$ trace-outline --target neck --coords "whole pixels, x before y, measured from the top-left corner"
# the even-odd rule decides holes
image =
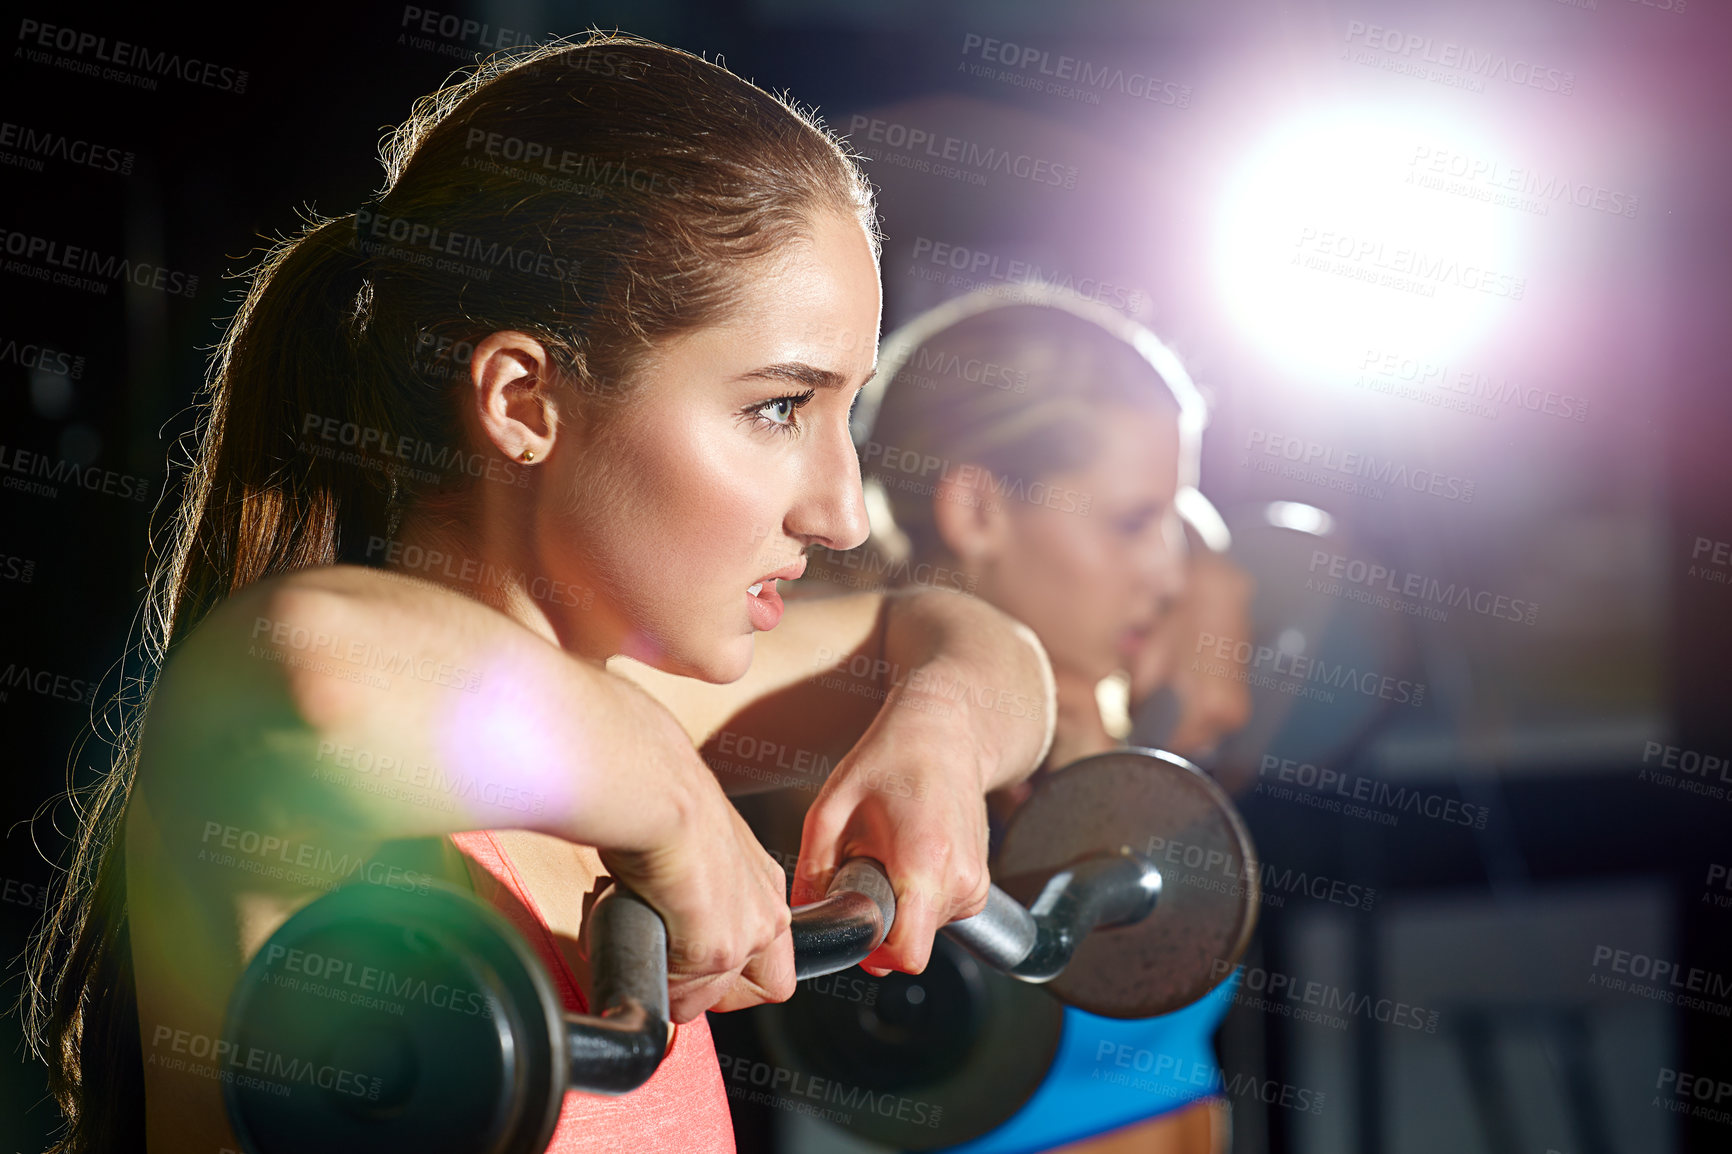
[[[1065,669],[1054,667],[1057,705],[1054,744],[1047,763],[1051,766],[1059,767],[1084,756],[1116,749],[1119,743],[1106,732],[1096,699],[1094,682]]]
[[[1063,766],[1081,757],[1118,748],[1120,743],[1106,731],[1095,694],[1095,680],[1055,664],[1056,709],[1054,743],[1045,764],[1049,767]],[[936,569],[941,567],[962,575],[966,591],[992,604],[1000,603],[995,595],[996,573],[990,564],[965,561],[944,549],[917,554]]]
[[[593,634],[596,619],[574,620],[578,614],[563,612],[559,600],[545,594],[552,588],[566,589],[545,575],[533,550],[521,545],[530,539],[526,526],[516,532],[508,510],[485,509],[479,517],[465,517],[456,509],[431,503],[408,514],[386,558],[386,566],[395,572],[429,581],[490,607],[576,657],[602,664],[615,650]],[[500,526],[478,533],[476,525]]]

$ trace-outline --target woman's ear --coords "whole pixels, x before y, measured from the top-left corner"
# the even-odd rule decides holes
[[[968,463],[954,469],[948,463],[935,489],[933,516],[936,530],[945,547],[969,569],[994,561],[1005,549],[1012,528],[1005,503],[994,491],[999,488],[994,474],[983,466]]]
[[[492,333],[476,344],[470,365],[473,405],[471,410],[484,437],[509,460],[540,461],[550,456],[560,428],[558,398],[553,384],[557,368],[542,342],[526,334],[509,330]]]

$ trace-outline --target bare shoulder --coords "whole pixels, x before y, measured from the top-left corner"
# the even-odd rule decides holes
[[[208,717],[210,701],[219,699],[246,715],[251,704],[267,711],[290,707],[301,720],[315,723],[354,708],[382,679],[377,668],[419,659],[424,654],[443,656],[461,649],[465,639],[491,633],[524,644],[540,640],[493,609],[426,581],[356,566],[331,566],[306,569],[256,582],[220,602],[175,646],[162,674],[152,712],[177,717],[185,711]]]
[[[501,616],[487,607],[425,580],[361,566],[343,565],[308,568],[262,580],[234,593],[212,609],[187,640],[190,646],[198,636],[206,643],[232,641],[238,634],[255,641],[268,636],[282,637],[289,631],[331,629],[345,625],[360,629],[398,627],[434,617]]]

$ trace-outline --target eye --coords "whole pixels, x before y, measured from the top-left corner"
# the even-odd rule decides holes
[[[1140,512],[1129,517],[1121,518],[1117,524],[1119,531],[1126,537],[1134,538],[1142,535],[1149,527],[1154,519],[1154,514],[1149,512]]]
[[[799,429],[795,416],[797,410],[805,406],[815,395],[815,390],[808,389],[804,393],[782,396],[765,401],[751,407],[748,412],[754,415],[764,424],[775,429],[789,431]]]
[[[1174,525],[1178,522],[1176,511],[1171,505],[1163,507],[1157,506],[1146,506],[1135,510],[1117,519],[1113,524],[1126,539],[1137,539],[1146,535],[1153,529],[1159,527],[1162,537],[1169,537]]]

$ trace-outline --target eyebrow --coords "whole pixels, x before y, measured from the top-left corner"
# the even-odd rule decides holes
[[[813,388],[838,389],[847,387],[847,378],[842,374],[800,362],[784,362],[761,367],[742,374],[736,379],[743,380],[759,379],[796,382]],[[861,384],[863,385],[877,375],[875,368]]]

